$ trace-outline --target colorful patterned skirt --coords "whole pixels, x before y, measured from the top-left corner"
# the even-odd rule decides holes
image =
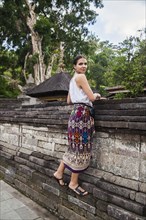
[[[94,129],[94,120],[90,115],[89,107],[83,104],[74,104],[74,108],[71,113],[68,124],[68,138],[69,146],[63,157],[63,161],[65,165],[65,167],[72,171],[72,172],[77,173],[81,172],[87,169],[90,163],[92,146],[93,144],[93,134],[95,130]]]

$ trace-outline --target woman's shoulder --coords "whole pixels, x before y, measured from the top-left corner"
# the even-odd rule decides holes
[[[76,74],[75,77],[76,82],[86,79],[86,78],[85,74]]]

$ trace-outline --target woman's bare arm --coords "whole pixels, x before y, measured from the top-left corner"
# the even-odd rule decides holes
[[[101,97],[99,93],[93,93],[90,87],[86,77],[84,74],[78,74],[80,75],[76,76],[76,79],[75,79],[78,86],[81,87],[88,97],[91,102],[92,100],[92,102]]]
[[[69,92],[67,98],[67,103],[70,104],[72,103],[71,100]]]

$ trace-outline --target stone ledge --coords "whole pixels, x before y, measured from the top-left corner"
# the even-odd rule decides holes
[[[123,198],[122,197],[118,197],[118,196],[102,190],[97,188],[94,188],[93,191],[93,196],[96,198],[103,200],[103,201],[117,205],[120,207],[124,208],[124,209],[132,212],[142,216],[146,216],[146,206],[140,204]]]
[[[125,210],[121,208],[114,205],[108,205],[107,211],[108,211],[109,216],[111,216],[119,220],[125,220],[123,219],[132,220],[146,220],[146,219],[145,217],[141,217]]]

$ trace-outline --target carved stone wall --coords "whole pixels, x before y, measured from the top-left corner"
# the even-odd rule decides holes
[[[89,196],[83,197],[77,196],[66,187],[59,187],[52,176],[57,167],[62,156],[68,145],[67,138],[67,126],[68,118],[73,106],[67,106],[66,103],[59,102],[55,102],[30,106],[11,105],[11,109],[6,105],[0,105],[0,161],[1,159],[0,173],[6,181],[43,206],[51,211],[62,219],[85,220],[113,220],[117,219],[122,220],[146,220],[146,98],[139,98],[135,99],[128,99],[120,101],[104,100],[95,102],[96,116],[95,124],[96,130],[94,141],[93,155],[90,166],[87,171],[80,175],[80,184],[90,192]],[[65,180],[69,182],[70,172],[65,170]]]

